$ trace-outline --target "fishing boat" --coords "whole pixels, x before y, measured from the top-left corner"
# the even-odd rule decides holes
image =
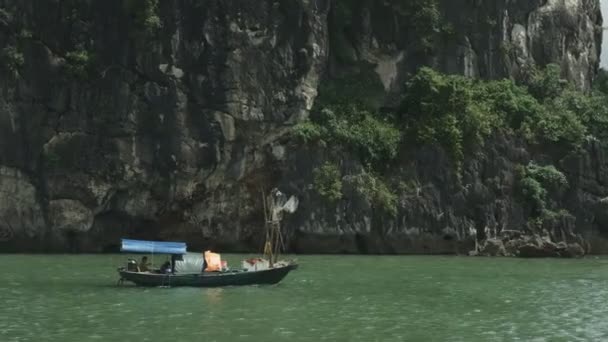
[[[292,196],[289,200],[285,200],[284,195],[275,189],[268,198],[264,199],[264,207],[266,234],[263,258],[255,258],[242,261],[241,267],[237,269],[230,269],[219,254],[209,251],[201,253],[188,253],[186,242],[171,242],[121,239],[121,252],[138,253],[166,256],[168,260],[159,268],[139,267],[136,261],[131,258],[125,266],[117,269],[120,276],[118,283],[122,284],[127,281],[139,286],[170,287],[188,286],[195,287],[211,287],[251,285],[277,284],[286,277],[289,272],[298,268],[298,264],[292,260],[279,260],[278,257],[284,246],[280,225],[283,212],[293,212],[297,206],[297,200]]]
[[[137,263],[131,259],[126,266],[118,269],[120,277],[119,284],[129,281],[139,286],[168,287],[190,286],[195,287],[210,287],[251,285],[278,284],[290,271],[294,270],[299,266],[294,261],[282,262],[276,262],[271,266],[263,259],[251,259],[243,261],[244,267],[234,270],[209,266],[209,259],[205,260],[204,256],[198,259],[190,254],[190,258],[187,258],[187,245],[183,242],[168,242],[122,239],[121,252],[153,254],[171,256],[171,266],[169,270],[151,269],[143,272],[137,268]],[[219,254],[208,252],[202,254],[216,256]],[[198,265],[202,266],[196,271]]]

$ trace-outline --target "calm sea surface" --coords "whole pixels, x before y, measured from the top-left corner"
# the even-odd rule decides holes
[[[592,258],[577,260],[535,260],[450,257],[308,256],[298,257],[301,267],[276,286],[218,288],[214,289],[116,287],[116,268],[126,260],[125,255],[52,255],[0,255],[2,270],[0,277],[0,341],[337,341],[608,341],[608,258]],[[223,255],[234,266],[244,256]]]

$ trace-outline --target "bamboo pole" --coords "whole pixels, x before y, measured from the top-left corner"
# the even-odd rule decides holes
[[[268,253],[267,245],[269,241],[270,236],[268,226],[268,217],[266,201],[266,195],[263,187],[261,187],[260,190],[262,196],[262,200],[264,216],[265,242],[264,240],[263,251],[263,255],[266,257]]]
[[[280,252],[280,245],[279,243],[281,239],[280,225],[280,221],[276,220],[274,224],[275,233],[275,237],[274,246],[275,250],[274,254],[275,260],[274,260],[276,263],[279,254]]]
[[[285,244],[283,236],[282,231],[279,231],[279,248],[280,248],[281,252],[284,252],[286,248],[285,249]],[[279,227],[279,230],[280,230],[281,227]]]

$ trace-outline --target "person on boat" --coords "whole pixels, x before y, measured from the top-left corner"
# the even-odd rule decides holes
[[[138,265],[136,260],[132,259],[128,259],[127,265],[127,269],[128,271],[137,272],[138,270]]]
[[[160,268],[160,273],[165,274],[173,273],[172,271],[171,262],[167,260],[167,261],[164,262]]]
[[[141,272],[149,272],[150,270],[150,263],[147,262],[147,256],[143,256],[145,257],[142,257],[141,261],[138,267],[138,271]]]

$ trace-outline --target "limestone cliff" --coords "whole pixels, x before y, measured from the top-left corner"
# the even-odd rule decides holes
[[[601,36],[601,19],[598,0],[439,1],[439,18],[428,18],[413,5],[419,2],[302,0],[258,1],[237,0],[121,1],[0,0],[0,200],[0,251],[113,250],[121,237],[187,239],[194,248],[205,246],[235,251],[259,250],[262,224],[261,191],[275,186],[300,198],[301,208],[285,222],[291,251],[305,252],[455,253],[471,249],[476,233],[489,230],[518,230],[525,222],[525,209],[513,196],[514,165],[530,161],[532,152],[512,137],[496,136],[483,154],[467,156],[462,188],[454,185],[450,164],[441,150],[423,145],[387,173],[393,179],[415,180],[416,190],[400,193],[397,216],[392,218],[375,209],[373,204],[352,193],[333,206],[327,205],[311,188],[313,170],[332,155],[330,150],[297,145],[289,137],[290,127],[308,117],[323,81],[356,72],[361,64],[370,65],[382,84],[382,108],[394,106],[407,77],[423,64],[443,71],[485,78],[522,77],[526,68],[553,63],[562,65],[563,74],[583,89],[589,88],[598,67]],[[576,218],[576,224],[556,225],[561,233],[585,237],[602,249],[606,223],[597,212],[608,194],[605,150],[591,142],[584,151],[562,161],[574,184],[564,201]],[[361,169],[361,164],[344,155],[344,169]]]

